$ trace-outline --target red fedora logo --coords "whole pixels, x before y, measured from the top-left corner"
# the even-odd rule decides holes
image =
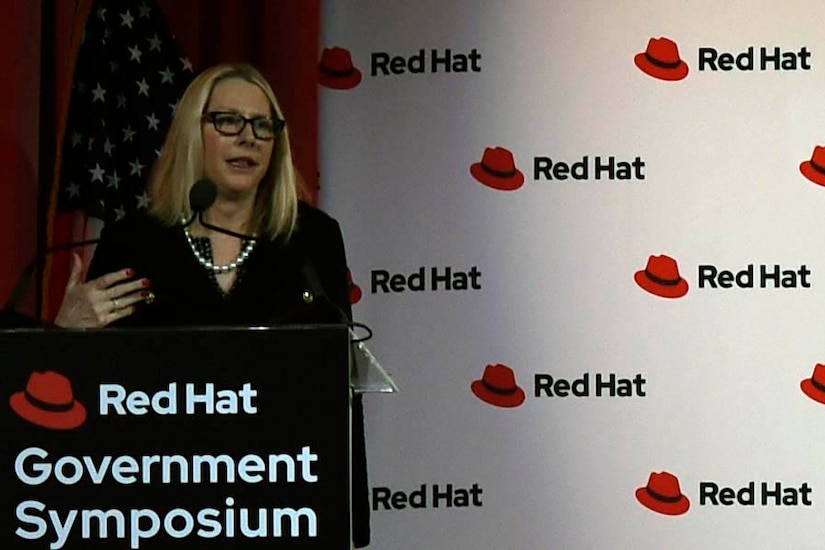
[[[318,68],[318,80],[319,84],[328,88],[342,90],[352,89],[360,83],[362,78],[362,74],[353,64],[350,52],[344,48],[336,47],[323,49],[322,56]]]
[[[811,378],[803,380],[801,383],[801,389],[807,396],[818,403],[825,404],[825,364],[817,364],[815,367]]]
[[[825,186],[825,146],[815,146],[811,159],[801,163],[799,168],[802,174],[810,181],[821,186]]]
[[[510,367],[500,364],[490,365],[485,367],[482,379],[473,381],[471,385],[472,392],[479,398],[487,403],[500,407],[510,408],[520,406],[525,401],[525,393],[516,383],[514,372]]]
[[[636,282],[641,288],[654,295],[665,298],[681,298],[688,292],[688,282],[680,276],[677,261],[667,255],[650,255],[645,269],[636,272],[634,278]]]
[[[506,191],[516,190],[524,184],[524,174],[516,168],[512,152],[502,147],[486,147],[481,162],[471,164],[470,171],[473,177],[479,182],[494,189]]]
[[[669,38],[661,37],[659,38],[650,38],[645,52],[638,53],[633,60],[639,69],[650,76],[664,81],[676,81],[684,79],[688,75],[689,67],[680,57],[677,44]]]
[[[656,512],[667,515],[681,515],[687,512],[690,506],[689,500],[681,491],[678,478],[669,472],[651,472],[646,486],[638,488],[635,493],[637,500],[645,507]]]
[[[69,379],[62,375],[53,371],[34,372],[30,375],[25,390],[13,394],[10,399],[10,406],[19,416],[28,421],[46,428],[61,430],[70,430],[78,427],[86,420],[87,414],[85,407],[78,401],[74,399],[72,388]]]
[[[351,305],[358,303],[362,297],[362,290],[358,285],[354,283],[351,272],[347,267],[347,280],[349,287],[349,300]]]

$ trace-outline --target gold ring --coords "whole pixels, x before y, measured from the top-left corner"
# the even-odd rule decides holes
[[[146,304],[150,304],[154,302],[155,300],[155,295],[152,291],[148,291],[145,298],[145,302]]]

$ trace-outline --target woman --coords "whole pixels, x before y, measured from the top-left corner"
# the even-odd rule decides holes
[[[346,261],[341,232],[336,220],[298,200],[297,175],[292,163],[288,128],[270,85],[258,71],[245,64],[224,64],[205,71],[192,82],[181,99],[153,174],[150,187],[152,202],[148,216],[106,226],[90,266],[86,283],[81,281],[82,265],[77,255],[55,324],[70,328],[115,326],[256,325],[295,321],[337,322],[351,318]],[[357,546],[367,545],[369,536],[367,492],[361,399],[353,399],[353,493],[354,539]],[[214,203],[203,213],[203,222],[183,223],[193,216],[189,202],[189,190],[201,178],[209,178],[218,189]],[[306,293],[314,287],[307,274],[318,282],[324,301]],[[239,238],[208,227],[220,228],[251,238]]]

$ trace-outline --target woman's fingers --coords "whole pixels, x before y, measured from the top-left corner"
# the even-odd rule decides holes
[[[134,269],[128,268],[106,274],[86,283],[82,283],[83,264],[79,256],[75,254],[72,260],[72,270],[64,295],[64,299],[55,322],[59,326],[74,328],[102,327],[135,313],[139,302],[151,303],[155,297],[148,289],[150,282],[145,278],[131,280],[135,274]]]
[[[88,285],[93,289],[102,291],[114,285],[132,278],[135,274],[134,270],[130,268],[126,268],[121,270],[105,274],[93,280],[86,283]]]
[[[143,289],[148,288],[151,284],[149,280],[150,279],[143,278],[135,280],[116,284],[109,287],[104,293],[107,299],[114,300]]]
[[[111,324],[111,323],[129,316],[133,314],[136,310],[135,306],[133,305],[124,306],[118,303],[113,309],[102,318],[103,325],[105,326]]]
[[[108,301],[108,309],[111,311],[127,310],[134,305],[147,300],[152,293],[148,291],[139,291],[121,295]]]
[[[151,303],[154,299],[154,295],[151,291],[145,290],[141,290],[128,294],[122,295],[107,302],[107,312],[101,316],[101,321],[104,326],[134,314],[137,310],[140,303]]]

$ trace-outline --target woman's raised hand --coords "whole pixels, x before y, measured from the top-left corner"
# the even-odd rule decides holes
[[[72,266],[61,306],[55,319],[55,325],[66,328],[94,328],[105,327],[113,322],[127,317],[135,312],[139,303],[151,301],[154,297],[151,291],[147,290],[151,283],[147,278],[134,279],[135,274],[133,269],[125,269],[105,274],[91,281],[82,282],[83,265],[79,255],[75,252],[72,256]]]

